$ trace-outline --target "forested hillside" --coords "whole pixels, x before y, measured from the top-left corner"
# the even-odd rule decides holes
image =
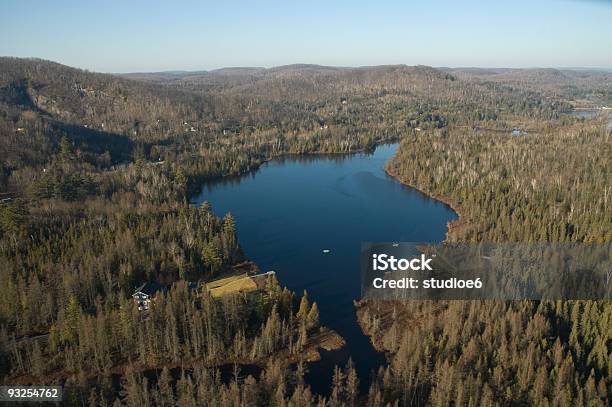
[[[477,82],[488,82],[518,88],[527,88],[543,94],[548,98],[567,101],[577,107],[587,107],[608,106],[612,105],[611,76],[609,71],[589,70],[561,70],[549,68],[545,69],[497,69],[459,68],[444,70],[466,80]]]
[[[612,306],[608,301],[506,302],[476,301],[449,301],[451,302],[361,303],[359,311],[362,327],[370,333],[377,347],[391,353],[390,366],[381,372],[372,390],[372,397],[383,402],[397,401],[411,405],[447,405],[453,401],[460,405],[524,404],[529,405],[607,405],[612,389]],[[398,154],[388,165],[387,171],[402,181],[451,204],[462,217],[449,227],[448,239],[452,241],[539,242],[609,242],[612,238],[612,211],[609,194],[612,158],[611,136],[602,121],[593,123],[549,127],[536,135],[516,136],[459,129],[446,129],[408,136],[403,139]]]
[[[4,58],[1,62],[2,202],[0,209],[0,279],[4,294],[0,306],[0,343],[3,381],[30,383],[68,381],[67,391],[97,391],[97,379],[124,372],[127,367],[136,374],[149,369],[200,364],[212,369],[231,363],[266,365],[271,355],[282,363],[311,359],[319,346],[318,309],[274,283],[254,295],[212,299],[201,289],[184,288],[232,271],[244,262],[231,213],[219,220],[207,205],[195,209],[186,202],[202,179],[247,172],[273,156],[289,152],[348,152],[372,147],[376,142],[397,137],[394,133],[367,134],[356,129],[349,141],[340,134],[300,134],[287,139],[278,129],[264,124],[260,129],[230,126],[210,113],[205,98],[192,92],[81,71],[45,61]],[[130,297],[136,287],[147,281],[164,284],[170,289],[147,313],[139,312]],[[120,385],[113,387],[110,402],[119,396]]]
[[[552,126],[534,135],[514,136],[461,129],[441,130],[426,134],[413,134],[404,138],[398,155],[386,169],[404,182],[430,194],[445,198],[462,214],[462,220],[452,227],[449,238],[464,241],[551,241],[555,242],[576,241],[593,241],[600,242],[612,240],[610,199],[612,139],[601,122],[564,126]]]
[[[246,264],[232,215],[216,218],[208,204],[198,209],[187,204],[203,180],[249,172],[268,159],[285,154],[346,153],[372,149],[376,144],[403,139],[398,156],[387,169],[401,180],[453,204],[463,217],[448,236],[458,240],[609,241],[612,236],[609,200],[611,144],[602,119],[585,120],[567,114],[574,102],[563,89],[566,82],[475,79],[427,67],[388,66],[365,68],[335,68],[306,65],[190,73],[137,74],[122,76],[92,73],[41,60],[0,58],[0,290],[0,381],[4,383],[64,383],[68,405],[214,404],[375,405],[398,401],[405,405],[442,404],[455,397],[477,405],[493,400],[573,405],[587,400],[602,406],[611,390],[610,307],[604,303],[468,303],[395,305],[391,308],[362,307],[363,324],[378,346],[389,351],[389,367],[379,373],[369,394],[359,394],[356,373],[351,365],[336,369],[330,396],[314,395],[304,380],[307,363],[327,331],[319,325],[318,306],[288,291],[272,277],[256,294],[213,298],[197,285],[236,271]],[[137,286],[152,281],[168,286],[147,312],[139,311],[131,296]],[[597,77],[573,82],[580,97],[596,102],[611,91],[610,79]],[[259,367],[258,377],[225,373],[233,363]],[[528,136],[510,137],[513,127],[529,130]]]

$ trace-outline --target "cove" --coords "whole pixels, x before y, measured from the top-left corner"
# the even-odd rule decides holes
[[[207,200],[218,217],[230,211],[236,219],[239,242],[246,256],[257,264],[262,271],[275,270],[281,284],[300,294],[306,289],[311,300],[318,303],[321,315],[321,323],[337,331],[346,341],[346,346],[339,351],[323,352],[321,361],[309,364],[306,379],[316,393],[328,394],[334,364],[344,366],[350,356],[355,364],[363,391],[367,392],[372,372],[384,363],[384,355],[375,351],[357,323],[353,303],[360,295],[360,249],[362,241],[403,241],[438,242],[444,239],[448,222],[458,217],[448,206],[398,182],[384,172],[384,165],[396,152],[398,144],[378,146],[373,153],[360,153],[349,155],[314,155],[281,157],[264,164],[257,170],[239,177],[226,178],[205,183],[200,194],[192,199],[193,204],[200,205]]]

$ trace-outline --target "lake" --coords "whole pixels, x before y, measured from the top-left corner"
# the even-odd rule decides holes
[[[384,164],[395,155],[397,144],[379,146],[374,152],[332,156],[324,155],[290,156],[273,160],[261,166],[258,170],[240,177],[229,178],[206,183],[191,203],[199,205],[208,200],[218,217],[230,211],[236,219],[238,238],[245,255],[256,263],[262,271],[275,270],[280,282],[299,294],[306,288],[311,300],[318,302],[321,315],[321,323],[335,330],[346,339],[347,345],[340,351],[324,352],[322,361],[310,364],[306,379],[316,392],[326,394],[330,386],[333,366],[337,364],[344,365],[350,356],[355,363],[363,389],[367,391],[371,371],[376,370],[384,361],[384,355],[376,352],[357,324],[353,303],[360,295],[360,249],[362,241],[403,241],[438,242],[444,239],[448,222],[458,216],[447,206],[401,184],[384,172]]]

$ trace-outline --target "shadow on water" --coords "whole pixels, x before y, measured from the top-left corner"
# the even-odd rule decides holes
[[[356,154],[373,154],[373,152],[362,152],[360,153],[348,153],[326,154],[307,154],[293,155],[293,154],[277,157],[270,161],[265,162],[259,167],[253,169],[245,173],[237,175],[222,176],[211,181],[205,182],[202,186],[199,196],[195,198],[195,202],[206,191],[210,192],[221,186],[238,186],[243,182],[256,178],[257,173],[265,169],[267,165],[281,165],[289,162],[307,164],[322,160],[338,163],[351,158]]]
[[[335,364],[344,367],[351,357],[359,375],[362,392],[367,392],[371,377],[385,361],[384,355],[375,351],[357,323],[353,301],[361,296],[360,253],[361,242],[374,241],[405,241],[438,242],[444,239],[448,222],[457,218],[449,207],[399,183],[384,172],[384,164],[395,155],[397,144],[378,147],[373,153],[359,153],[351,155],[324,155],[288,156],[270,161],[257,170],[242,177],[218,180],[204,184],[201,193],[191,201],[197,206],[208,200],[217,216],[231,211],[237,221],[238,237],[245,254],[264,271],[275,270],[281,283],[300,294],[307,288],[310,299],[318,303],[322,324],[336,330],[346,341],[346,346],[338,351],[323,351],[321,361],[309,364],[306,379],[316,393],[328,396]]]

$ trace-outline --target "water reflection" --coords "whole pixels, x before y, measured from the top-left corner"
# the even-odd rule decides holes
[[[360,153],[352,155],[305,155],[280,157],[262,165],[260,169],[245,176],[219,180],[205,184],[201,194],[192,201],[197,205],[208,200],[217,215],[222,216],[230,210],[237,221],[238,238],[245,254],[263,270],[275,270],[282,284],[299,293],[307,288],[310,298],[319,304],[322,324],[335,330],[346,339],[346,347],[339,351],[325,352],[322,361],[308,365],[307,381],[316,393],[325,394],[329,390],[334,364],[344,365],[350,357],[354,361],[363,390],[367,392],[371,375],[384,361],[384,356],[375,351],[357,323],[353,303],[361,294],[360,251],[362,241],[407,241],[438,242],[444,239],[447,222],[456,218],[456,214],[447,206],[399,183],[384,172],[384,165],[395,153],[397,144],[378,147],[374,153]],[[324,254],[323,249],[329,249],[330,253]]]

